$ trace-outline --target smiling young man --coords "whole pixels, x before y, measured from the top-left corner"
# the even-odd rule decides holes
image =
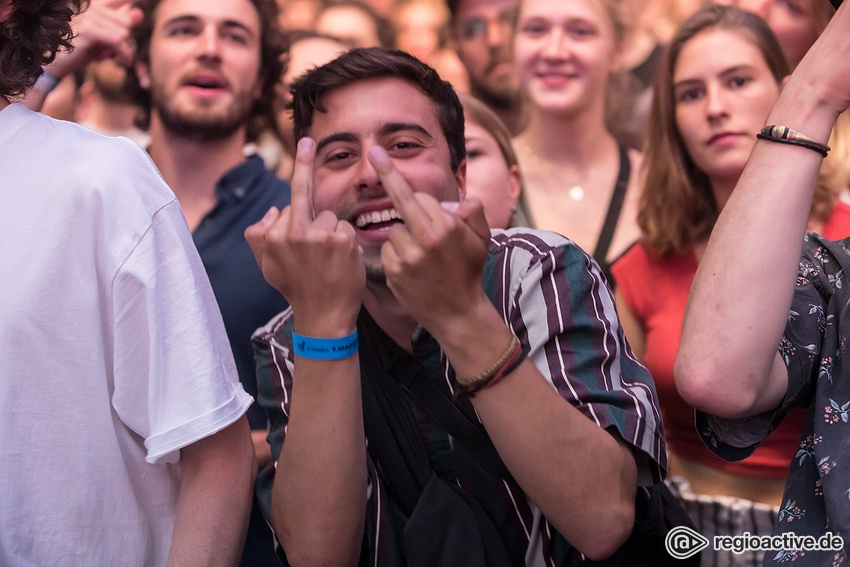
[[[272,117],[270,103],[282,72],[281,59],[286,44],[277,24],[277,9],[274,0],[147,0],[139,4],[144,16],[132,33],[137,47],[132,85],[137,103],[145,110],[150,132],[149,153],[182,207],[220,307],[243,387],[256,397],[255,365],[250,340],[253,331],[286,306],[285,299],[264,281],[243,235],[245,228],[259,220],[269,207],[289,204],[289,185],[266,170],[261,157],[242,153],[247,141],[258,127]],[[244,566],[274,565],[271,532],[255,506],[245,548]],[[267,420],[262,409],[255,403],[248,412],[259,467],[268,462]]]
[[[0,212],[0,402],[0,565],[125,566],[232,566],[242,551],[255,465],[245,413],[252,400],[237,383],[235,367],[215,300],[176,199],[142,150],[129,140],[108,138],[71,123],[54,120],[10,101],[28,92],[60,46],[69,47],[71,16],[81,5],[73,0],[0,0],[0,183],[4,199]]]
[[[258,479],[259,493],[290,565],[346,565],[368,560],[368,565],[445,565],[570,564],[584,554],[598,559],[613,554],[632,530],[636,487],[658,479],[664,466],[664,444],[657,403],[649,375],[632,357],[620,330],[611,296],[594,262],[565,238],[549,233],[521,230],[489,232],[479,202],[464,201],[465,158],[462,108],[454,92],[434,71],[406,54],[378,49],[354,50],[308,74],[293,86],[294,119],[299,140],[291,208],[274,210],[245,233],[268,280],[289,299],[291,307],[255,334],[261,402],[270,415],[273,462]],[[434,403],[492,441],[504,467],[481,454],[481,445],[449,437]]]

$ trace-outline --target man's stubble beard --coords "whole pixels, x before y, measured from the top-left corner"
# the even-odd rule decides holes
[[[511,90],[506,88],[498,90],[494,89],[485,83],[474,83],[471,81],[470,88],[471,94],[481,101],[488,107],[505,110],[513,108],[519,105],[521,101],[521,96],[518,88]]]
[[[204,109],[192,109],[184,111],[172,107],[162,92],[152,91],[152,112],[156,112],[164,128],[177,135],[202,141],[212,141],[228,138],[245,125],[253,111],[254,101],[249,92],[239,93],[224,114],[215,114],[204,112]]]
[[[115,72],[111,74],[97,70],[92,73],[91,79],[100,95],[106,102],[118,104],[129,104],[133,102],[125,86],[125,79],[126,73]]]
[[[521,92],[518,78],[516,76],[516,69],[511,77],[503,77],[498,80],[488,80],[487,75],[480,79],[470,74],[470,88],[471,94],[483,102],[488,106],[506,110],[519,105],[521,100]],[[491,54],[491,58],[496,59],[504,59],[504,55]]]
[[[497,80],[489,80],[486,76],[480,80],[471,76],[469,78],[469,87],[473,96],[488,106],[505,110],[513,107],[519,105],[522,96],[519,85],[519,80],[516,75],[516,68],[510,77],[504,76]]]
[[[386,273],[382,263],[379,258],[377,263],[365,261],[365,274],[367,282],[384,286],[386,286]]]

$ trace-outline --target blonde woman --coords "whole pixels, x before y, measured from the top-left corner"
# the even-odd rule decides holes
[[[605,100],[610,76],[619,70],[625,27],[614,0],[521,0],[515,29],[514,58],[527,105],[528,125],[514,140],[524,178],[522,209],[530,225],[564,234],[593,255],[603,268],[626,249],[640,234],[636,221],[638,194],[636,174],[640,164],[640,153],[623,148],[605,127]]]

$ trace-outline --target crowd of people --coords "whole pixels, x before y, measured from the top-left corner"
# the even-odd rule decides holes
[[[695,0],[0,0],[0,189],[7,197],[0,214],[0,565],[103,565],[634,566],[675,565],[663,517],[675,514],[709,542],[688,564],[723,567],[766,565],[850,565],[850,481],[843,470],[850,461],[850,354],[845,354],[850,257],[850,10],[823,0],[739,0],[732,5]],[[730,550],[712,546],[718,536],[787,534],[844,538],[827,549],[797,543]]]

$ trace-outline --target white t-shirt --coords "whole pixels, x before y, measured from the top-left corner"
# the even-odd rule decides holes
[[[72,124],[54,120],[14,104],[0,111],[0,566],[155,566],[166,564],[179,488],[179,449],[228,426],[242,416],[252,400],[240,387],[216,302],[177,201],[145,153],[129,140],[110,139]]]

